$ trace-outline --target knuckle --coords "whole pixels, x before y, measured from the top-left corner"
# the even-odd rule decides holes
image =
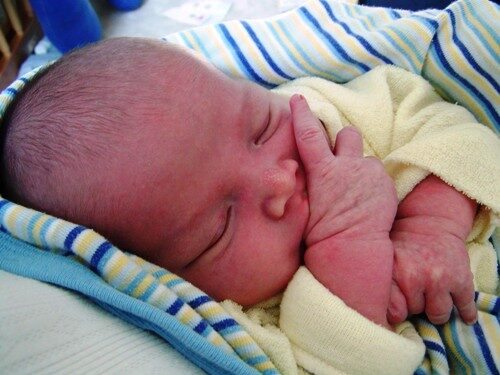
[[[323,137],[323,135],[322,131],[319,127],[312,125],[310,125],[300,132],[299,133],[299,139],[305,142],[312,142],[316,141],[322,137]]]

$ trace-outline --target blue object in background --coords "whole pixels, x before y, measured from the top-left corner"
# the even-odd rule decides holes
[[[88,0],[29,0],[45,34],[55,47],[63,53],[67,52],[75,48],[100,40],[102,35],[101,25],[98,17]]]
[[[143,1],[144,0],[108,0],[108,1],[115,9],[123,11],[127,11],[134,10],[138,8],[142,5]]]
[[[402,9],[415,11],[427,9],[431,8],[434,9],[443,9],[453,2],[452,0],[416,0],[412,1],[404,0],[361,0],[358,4],[362,5],[378,7],[386,7],[396,9]]]

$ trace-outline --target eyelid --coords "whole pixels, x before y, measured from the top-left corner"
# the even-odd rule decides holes
[[[272,119],[271,112],[271,107],[269,103],[269,108],[267,112],[267,115],[264,128],[260,130],[260,131],[256,138],[254,143],[257,145],[260,145],[266,142],[270,137],[270,135],[266,134],[268,131]]]
[[[232,210],[232,206],[229,206],[227,210],[226,211],[224,219],[219,226],[212,239],[207,247],[208,248],[204,251],[207,251],[216,246],[220,241],[223,237],[227,231],[228,225],[230,221]]]

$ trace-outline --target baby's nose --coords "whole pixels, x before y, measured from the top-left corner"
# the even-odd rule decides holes
[[[295,191],[296,179],[296,172],[298,168],[298,162],[292,159],[287,159],[278,163],[278,165],[264,171],[263,176],[263,185],[265,190],[264,209],[267,215],[274,219],[279,219],[284,215],[287,202],[291,198]]]

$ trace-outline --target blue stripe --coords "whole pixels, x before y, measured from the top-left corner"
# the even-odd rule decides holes
[[[430,350],[437,352],[445,357],[446,357],[446,352],[445,348],[438,344],[434,342],[426,340],[424,340],[424,343],[426,347]]]
[[[489,369],[491,374],[498,375],[500,374],[495,364],[495,362],[489,349],[488,343],[486,342],[483,331],[479,323],[475,323],[473,327],[475,334],[475,336],[480,346],[483,357]]]
[[[207,58],[211,58],[210,54],[209,53],[206,49],[205,47],[206,41],[205,42],[200,39],[197,33],[191,31],[190,34],[195,40],[197,43],[197,44],[201,50],[202,54],[204,54]]]
[[[449,72],[449,74],[464,86],[470,90],[472,94],[478,98],[484,105],[488,111],[492,115],[494,119],[494,123],[499,123],[500,119],[498,115],[495,111],[490,102],[475,87],[464,78],[459,75],[451,66],[448,62],[440,45],[439,41],[435,35],[431,49],[431,51],[434,50],[437,56],[437,60],[443,68]]]
[[[146,272],[141,270],[133,279],[127,286],[124,290],[124,293],[130,295],[134,290],[144,279],[147,274],[146,273]]]
[[[90,262],[90,267],[93,271],[98,272],[98,266],[99,262],[107,251],[112,247],[111,243],[107,241],[105,241],[99,246],[92,256]]]
[[[47,240],[47,234],[48,230],[54,221],[59,220],[52,217],[49,217],[44,223],[41,228],[40,231],[40,237],[42,244],[44,248],[49,248],[49,246]]]
[[[184,304],[179,298],[176,298],[176,299],[172,305],[165,311],[174,317]]]
[[[5,206],[6,208],[8,204],[12,202],[9,201],[4,199],[1,199],[0,202],[0,212]]]
[[[24,77],[20,77],[19,80],[20,80],[25,83],[25,84],[29,82],[29,80],[28,79]]]
[[[247,359],[247,363],[253,366],[257,364],[265,362],[268,360],[267,356],[263,355],[258,355]]]
[[[269,87],[275,86],[275,85],[262,79],[254,70],[251,65],[247,60],[238,45],[229,32],[227,28],[224,24],[220,24],[216,26],[222,33],[227,41],[230,45],[233,50],[235,51],[238,58],[243,65],[247,72],[254,81],[266,86]]]
[[[379,34],[383,36],[386,41],[387,41],[395,48],[400,52],[400,56],[403,56],[406,61],[407,61],[411,68],[414,73],[418,74],[420,73],[420,69],[419,68],[407,54],[407,52],[389,35],[385,30],[381,30],[380,29]]]
[[[167,282],[166,285],[167,287],[172,288],[176,286],[177,285],[181,284],[185,282],[184,280],[179,278],[175,278]]]
[[[16,94],[17,96],[18,91],[19,90],[17,90],[12,87],[9,87],[4,91],[10,94],[15,96]]]
[[[410,49],[413,53],[413,54],[422,65],[425,55],[422,55],[421,52],[413,42],[411,39],[409,39],[405,32],[404,32],[397,27],[391,24],[391,25],[386,28],[392,31],[400,37],[403,41]],[[428,40],[424,42],[428,43]]]
[[[228,318],[216,323],[212,324],[212,327],[218,332],[227,328],[230,327],[238,325],[238,324],[234,319]]]
[[[499,297],[495,297],[495,302],[491,310],[491,313],[497,316],[498,319],[500,312],[500,299]]]
[[[500,87],[492,76],[481,68],[474,59],[470,53],[457,36],[456,31],[456,23],[455,16],[450,10],[446,10],[450,17],[453,28],[452,29],[452,38],[455,44],[469,63],[469,64],[473,66],[475,70],[485,77],[490,84],[494,87],[497,92],[500,92]]]
[[[354,65],[359,67],[363,73],[368,71],[371,69],[365,64],[357,61],[350,56],[348,54],[340,44],[327,32],[322,28],[320,24],[312,15],[307,9],[301,8],[299,11],[316,29],[329,43],[340,55],[344,60]]]
[[[190,42],[185,35],[184,31],[183,33],[180,33],[180,36],[182,40],[185,44],[185,45],[191,49],[195,49],[193,45]]]
[[[310,65],[315,69],[324,74],[324,77],[329,77],[331,80],[332,76],[335,82],[342,82],[347,80],[347,78],[339,75],[332,71],[327,74],[322,67],[318,66],[311,58],[308,53],[304,50],[294,37],[288,30],[287,25],[282,21],[278,21],[277,24],[289,40],[294,46],[298,51],[303,59]],[[311,75],[313,73],[309,71],[298,62],[296,61],[295,57],[287,47],[285,50],[289,56],[300,68],[303,71],[307,74]],[[275,31],[274,29],[271,29],[273,33],[280,42],[282,40]]]
[[[470,12],[479,22],[496,41],[498,46],[498,31],[490,27],[490,23],[489,20],[485,20],[481,15],[477,13],[475,7],[473,6],[469,6],[469,2],[460,2],[466,5]],[[489,3],[494,5],[494,6],[498,7],[499,6],[493,3],[494,2],[489,2]],[[484,43],[486,46],[490,46],[488,42]],[[498,23],[495,23],[496,26],[498,26]],[[497,8],[498,12],[499,8]],[[498,53],[496,56],[498,57]]]
[[[208,326],[208,324],[203,320],[194,327],[194,331],[198,333],[198,334],[202,334]]]
[[[64,244],[65,249],[68,250],[72,251],[71,246],[72,248],[73,243],[80,233],[87,229],[86,228],[82,226],[75,226],[69,233],[66,237]]]
[[[423,16],[420,12],[415,14],[412,16],[417,20],[421,20],[425,22],[420,22],[421,25],[426,27],[426,29],[434,34],[437,30],[439,27],[439,23],[433,19],[428,18],[424,16]]]
[[[282,71],[279,67],[274,61],[262,44],[248,23],[242,20],[241,23],[252,39],[262,54],[267,63],[268,63],[277,74],[284,78],[288,80],[293,80],[294,78]]]
[[[187,303],[194,309],[208,302],[214,301],[211,298],[206,295],[202,295]]]
[[[170,272],[169,272],[164,269],[160,269],[156,271],[151,274],[156,278],[160,278],[164,276],[165,275],[170,274]]]
[[[457,330],[460,320],[461,319],[455,316],[454,320],[450,320],[447,324],[449,325],[452,336],[452,342],[448,344],[451,346],[454,344],[459,356],[455,362],[459,365],[462,370],[461,373],[470,374],[473,367],[471,361],[464,351],[463,346],[460,340],[460,334]],[[454,356],[454,351],[450,353]],[[446,337],[445,335],[441,337]]]
[[[385,62],[387,64],[396,65],[390,59],[386,57],[381,54],[371,46],[369,42],[363,37],[353,32],[346,23],[342,22],[335,17],[330,6],[323,0],[321,0],[321,3],[327,12],[330,18],[335,22],[341,25],[344,30],[350,35],[357,39],[364,48],[374,56]]]
[[[35,243],[34,234],[34,227],[36,223],[43,215],[41,212],[36,212],[31,218],[27,226],[27,230],[30,243],[34,244]]]
[[[159,284],[155,279],[154,282],[150,284],[146,290],[147,291],[144,291],[140,297],[140,299],[147,302],[147,301],[152,294],[156,291],[159,285]]]
[[[392,17],[392,18],[397,20],[397,19],[401,18],[401,15],[396,11],[392,9],[389,9],[390,14]]]

